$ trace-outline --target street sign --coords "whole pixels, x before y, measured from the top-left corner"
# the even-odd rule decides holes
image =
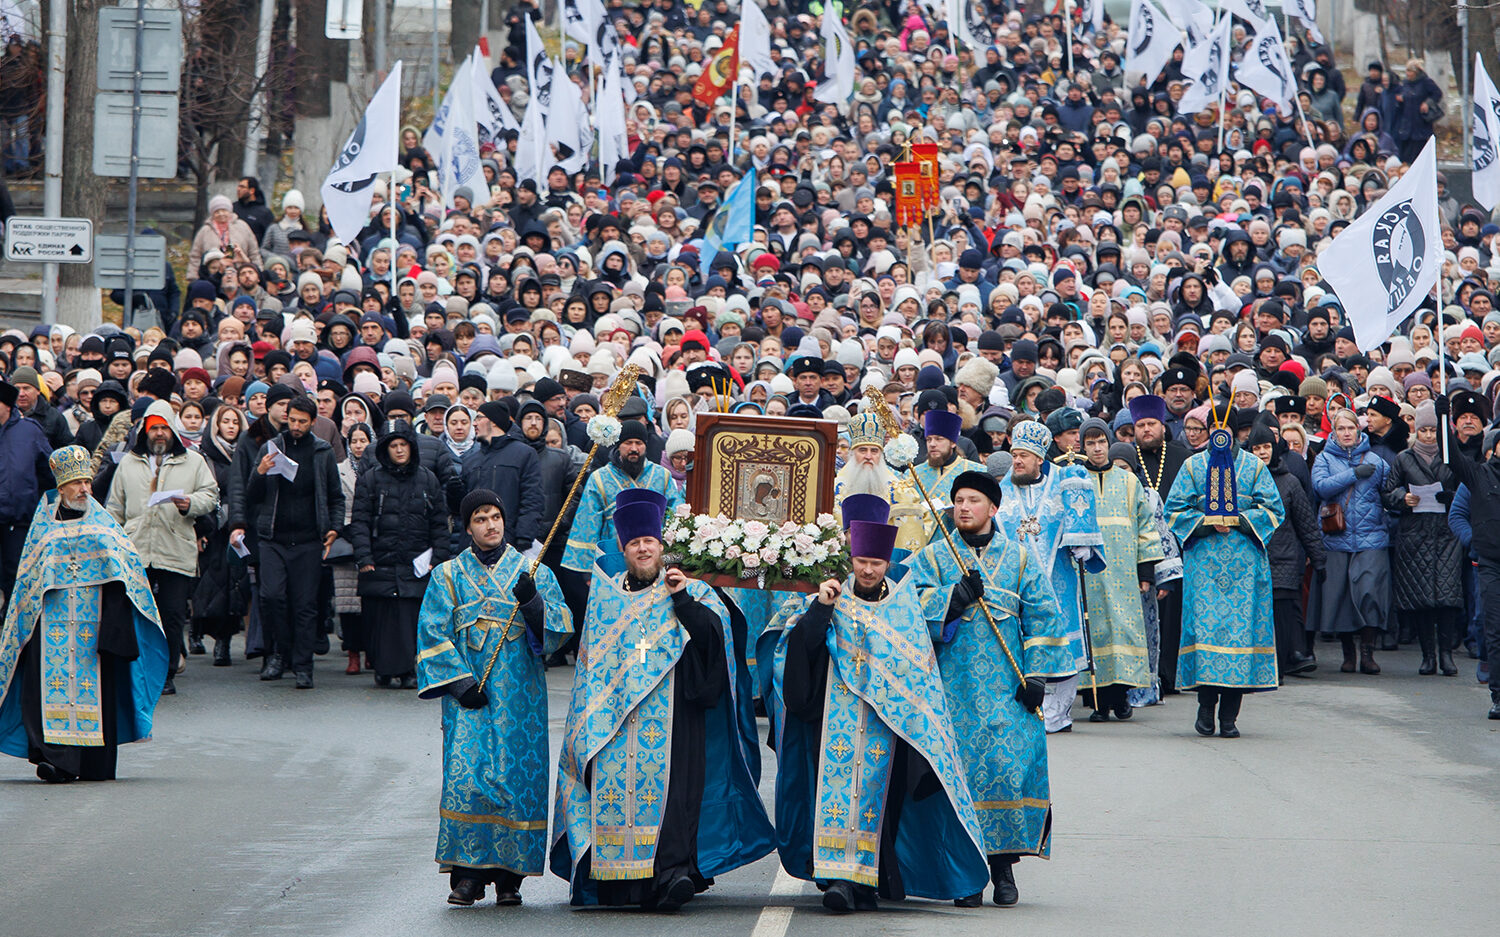
[[[138,235],[134,239],[135,260],[132,286],[134,290],[159,290],[165,287],[166,251],[166,237],[159,235]],[[125,289],[127,239],[125,235],[113,235],[99,234],[96,239],[97,259],[94,266],[94,284],[97,289]]]
[[[178,93],[183,57],[181,11],[174,9],[143,9],[142,14],[142,93]],[[99,10],[97,85],[100,91],[133,91],[136,9],[132,4],[129,8],[107,7]]]
[[[10,261],[41,263],[90,263],[93,257],[93,222],[86,218],[49,218],[12,216],[5,225],[5,258]]]
[[[174,178],[177,173],[179,126],[179,96],[162,94],[142,96],[140,115],[140,131],[139,176],[143,178]],[[95,124],[93,144],[93,173],[99,176],[128,177],[130,173],[130,149],[133,97],[131,93],[101,92],[95,96]]]

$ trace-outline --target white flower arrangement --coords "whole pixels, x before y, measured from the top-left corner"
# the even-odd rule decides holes
[[[603,414],[592,417],[589,421],[587,427],[587,433],[591,441],[601,446],[614,446],[620,439],[622,427],[619,419]]]
[[[754,580],[759,587],[780,582],[816,583],[830,577],[841,578],[847,573],[849,559],[846,540],[833,514],[819,514],[813,523],[804,525],[790,521],[777,527],[758,520],[733,520],[722,514],[715,516],[694,514],[685,506],[680,506],[667,516],[662,536],[670,560],[690,574],[702,577],[721,575],[738,580]]]
[[[919,451],[918,445],[914,437],[906,433],[900,433],[885,444],[884,449],[885,458],[896,470],[905,470],[916,458]]]

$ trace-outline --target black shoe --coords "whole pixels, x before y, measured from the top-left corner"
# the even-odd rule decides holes
[[[556,651],[545,659],[545,666],[550,667],[559,667],[568,666],[567,654],[563,651]]]
[[[519,906],[523,903],[520,892],[518,888],[502,888],[497,883],[496,906],[508,907]]]
[[[956,907],[963,908],[977,908],[982,906],[983,902],[983,892],[963,898],[955,899],[953,903]]]
[[[477,901],[483,898],[486,886],[484,882],[478,880],[465,878],[460,880],[453,888],[447,900],[449,904],[460,906],[471,906]]]
[[[416,676],[413,674],[407,674],[400,677],[399,684],[399,689],[416,689],[418,685]]]
[[[994,903],[1001,907],[1010,907],[1016,905],[1019,900],[1019,895],[1013,872],[1014,864],[1007,862],[1001,862],[992,866],[992,877],[994,885]]]
[[[1134,707],[1125,699],[1113,710],[1115,718],[1122,721],[1132,718]]]
[[[678,910],[686,903],[693,898],[696,892],[692,878],[685,874],[680,874],[675,877],[664,887],[656,905],[656,910],[666,912],[674,912]]]
[[[75,776],[62,771],[50,763],[42,762],[36,766],[37,777],[44,782],[55,784],[69,783],[76,780]]]
[[[314,653],[319,656],[328,654],[330,650],[330,645],[328,633],[320,630],[315,640]]]
[[[188,648],[191,655],[205,655],[207,652],[204,643],[200,637],[194,637],[189,641]]]
[[[1418,675],[1434,675],[1437,670],[1437,662],[1434,654],[1428,653],[1423,655],[1418,671]]]
[[[224,667],[231,666],[230,639],[220,639],[216,641],[213,656],[213,666],[218,667]]]
[[[1094,710],[1089,717],[1089,722],[1094,723],[1104,723],[1109,721],[1109,715],[1107,711],[1101,710]]]
[[[1201,736],[1210,737],[1215,734],[1214,707],[1200,704],[1197,717],[1194,724],[1194,728]]]
[[[176,695],[176,692],[172,676],[168,676],[161,692],[160,696]]]
[[[1440,650],[1438,653],[1438,664],[1441,674],[1445,676],[1456,676],[1458,672],[1450,650]]]
[[[1491,690],[1492,706],[1488,714],[1488,718],[1492,720],[1500,720],[1500,691]]]
[[[1219,736],[1223,738],[1240,738],[1240,733],[1234,722],[1221,720]]]
[[[826,910],[839,914],[846,914],[855,910],[855,902],[852,883],[838,881],[831,883],[823,895],[822,903]]]
[[[388,688],[392,685],[392,677],[376,674],[374,677],[374,682],[377,687]]]
[[[1302,675],[1311,673],[1317,670],[1317,662],[1315,657],[1298,653],[1294,653],[1289,660],[1287,668],[1283,671],[1284,675]]]
[[[280,680],[283,676],[285,671],[285,663],[279,655],[272,654],[266,657],[260,675],[262,681]]]
[[[310,689],[314,687],[313,676],[311,671],[295,672],[296,689]]]

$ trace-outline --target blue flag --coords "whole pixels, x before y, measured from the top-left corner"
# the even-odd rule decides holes
[[[712,218],[703,237],[703,249],[700,255],[700,273],[705,279],[709,276],[713,259],[722,248],[732,248],[739,244],[751,241],[753,236],[755,206],[754,195],[757,184],[757,171],[752,167],[747,174],[731,187],[725,199]]]

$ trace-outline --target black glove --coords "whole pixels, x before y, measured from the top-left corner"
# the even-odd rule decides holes
[[[522,570],[511,590],[518,606],[526,605],[537,595],[537,591],[534,580],[530,573]]]
[[[1354,473],[1358,479],[1369,479],[1375,472],[1375,465],[1368,463],[1363,463],[1354,468]]]
[[[1041,705],[1045,695],[1045,686],[1042,677],[1029,677],[1015,689],[1014,697],[1027,711],[1037,711]]]
[[[1446,506],[1451,504],[1454,493],[1449,491],[1440,491],[1435,495],[1435,499],[1441,504]]]
[[[534,539],[527,537],[518,537],[515,543],[516,549],[523,552],[530,549],[534,544]]]
[[[481,686],[476,683],[463,692],[458,698],[459,704],[467,709],[481,709],[489,703],[488,698]]]
[[[969,570],[954,587],[950,599],[951,603],[962,607],[966,607],[973,604],[981,599],[984,593],[984,583],[977,570]]]
[[[1433,396],[1434,412],[1441,419],[1446,418],[1450,411],[1450,399],[1444,394],[1437,394]]]
[[[1322,585],[1327,579],[1327,569],[1320,567],[1315,570],[1315,580],[1317,584]]]

